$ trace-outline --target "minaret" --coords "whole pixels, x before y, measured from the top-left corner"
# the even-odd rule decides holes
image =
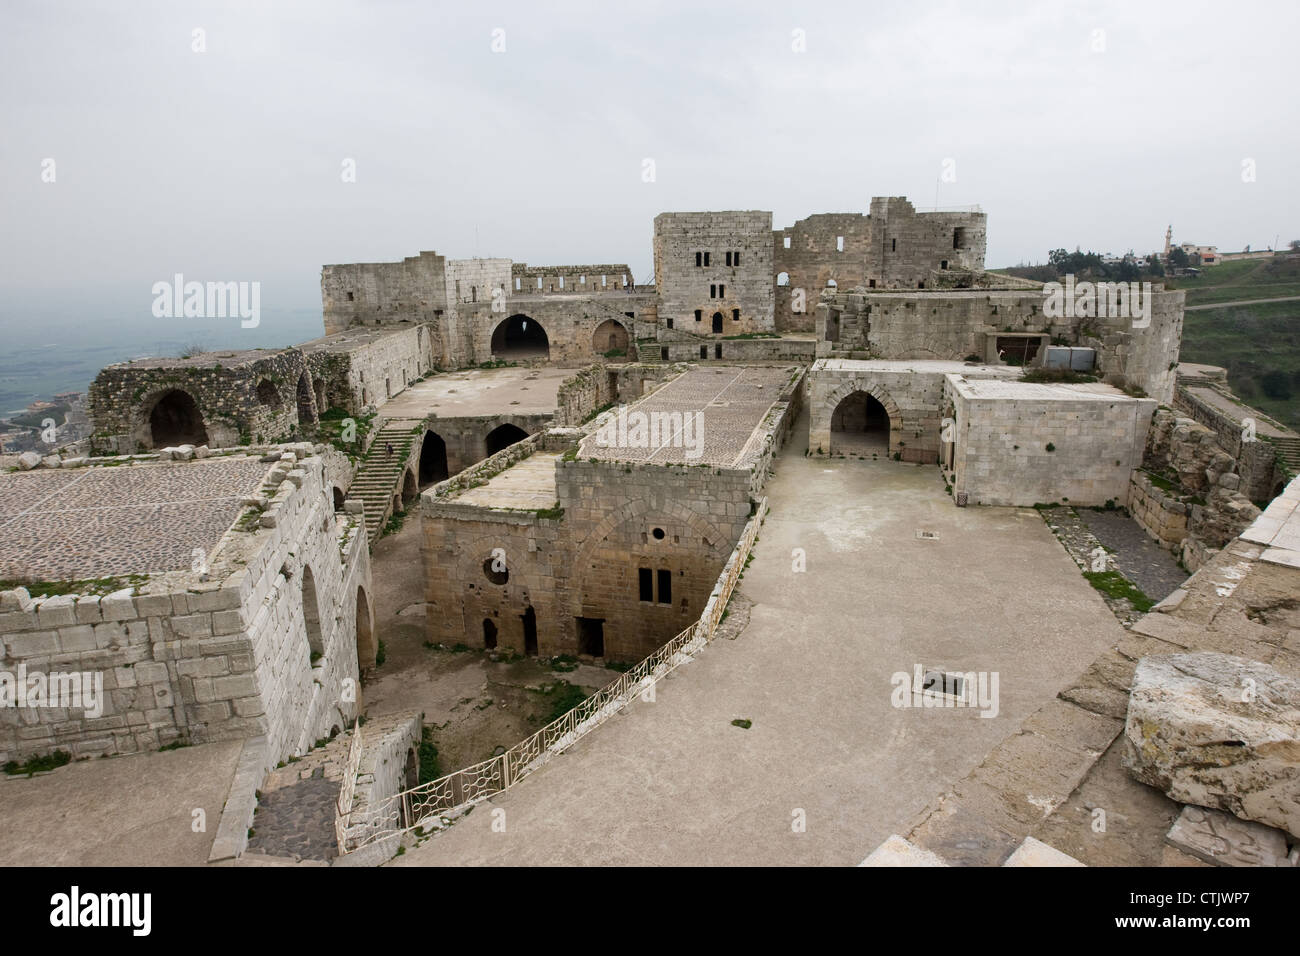
[[[1167,228],[1166,232],[1163,255],[1167,259],[1171,250],[1172,226],[1171,223]]]

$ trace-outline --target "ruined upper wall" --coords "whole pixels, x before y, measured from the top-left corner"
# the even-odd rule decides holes
[[[512,277],[511,292],[521,295],[552,293],[587,294],[622,291],[633,281],[632,273],[627,264],[568,265],[531,267],[524,263],[514,263],[511,271]]]
[[[875,197],[871,201],[870,223],[871,241],[865,270],[866,286],[873,288],[925,288],[934,282],[932,273],[953,270],[983,271],[986,247],[987,217],[983,212],[918,212],[905,197]]]
[[[656,286],[659,297],[658,315],[660,323],[672,318],[675,328],[703,335],[729,335],[774,330],[771,213],[759,211],[661,213],[654,220],[654,262]]]
[[[449,306],[449,262],[435,252],[421,252],[418,256],[391,263],[360,263],[323,266],[321,280],[323,317],[326,335],[357,325],[381,325],[404,321],[431,322],[442,316]]]
[[[865,284],[865,270],[871,242],[869,217],[859,213],[827,213],[810,216],[786,228],[773,231],[773,268],[776,274],[775,301],[775,323],[778,331],[810,331],[813,327],[813,310],[820,292],[827,287],[850,289]]]

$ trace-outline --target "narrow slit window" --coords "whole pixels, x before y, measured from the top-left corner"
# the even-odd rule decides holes
[[[672,604],[671,582],[672,578],[671,570],[663,569],[659,569],[657,573],[658,577],[658,603],[663,604]]]
[[[652,586],[652,571],[648,568],[639,568],[639,599],[644,602],[653,602]]]

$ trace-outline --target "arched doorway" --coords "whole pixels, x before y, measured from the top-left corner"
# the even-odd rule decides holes
[[[202,445],[207,443],[208,439],[202,415],[194,399],[188,393],[181,390],[171,390],[162,395],[151,411],[149,418],[151,439],[154,447],[161,447],[185,444]]]
[[[524,314],[515,314],[498,325],[492,334],[491,349],[494,358],[516,360],[523,360],[549,357],[549,339],[541,324]]]
[[[865,391],[854,391],[838,404],[831,417],[830,455],[887,455],[889,450],[890,421],[888,413],[880,401]]]
[[[484,647],[487,649],[495,649],[497,646],[497,640],[498,630],[496,624],[490,619],[485,618],[483,621],[483,629]]]
[[[522,429],[512,424],[503,424],[490,432],[485,438],[486,452],[488,457],[528,437],[527,433]]]
[[[333,486],[332,492],[333,496],[333,507],[336,512],[343,511],[345,503],[345,495],[341,488],[337,486]]]
[[[419,462],[419,486],[423,488],[431,484],[445,480],[449,477],[446,444],[440,436],[431,431],[427,431],[422,444]]]
[[[304,565],[302,572],[301,600],[309,644],[311,663],[314,665],[318,659],[324,655],[325,649],[321,627],[318,597],[313,573],[310,567]]]
[[[403,483],[401,493],[401,504],[402,510],[406,510],[418,495],[418,484],[414,472],[408,468],[405,472],[403,479]]]
[[[323,379],[319,378],[313,380],[312,386],[316,401],[316,407],[318,414],[327,411],[325,383]]]
[[[359,667],[363,669],[374,665],[377,649],[374,638],[372,621],[368,598],[363,588],[358,587],[356,597],[356,631],[357,651]]]
[[[314,398],[311,384],[305,371],[300,377],[297,384],[296,395],[298,419],[299,423],[304,425],[314,423],[316,419],[314,408]]]
[[[627,354],[630,338],[628,331],[621,323],[611,319],[607,319],[598,325],[593,334],[592,346],[594,351],[607,357],[617,357]]]
[[[715,312],[712,317],[712,333],[719,334],[723,331],[724,325],[724,320],[721,312]]]
[[[274,383],[268,379],[262,379],[256,386],[256,396],[260,404],[273,408],[279,408],[282,404],[282,399],[278,390]]]

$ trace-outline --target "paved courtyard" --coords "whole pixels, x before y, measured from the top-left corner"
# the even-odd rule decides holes
[[[553,414],[560,384],[574,373],[572,369],[549,367],[519,367],[463,371],[434,375],[409,387],[384,404],[383,415],[388,418],[423,418],[432,412],[443,418],[484,416],[506,414]]]
[[[270,466],[254,458],[232,458],[168,464],[38,470],[0,475],[0,577],[55,581],[188,569],[192,564],[194,548],[210,551],[238,515],[240,499],[258,489]]]
[[[624,433],[598,431],[582,440],[579,457],[639,462],[701,464],[735,467],[748,449],[754,433],[797,370],[791,367],[694,367],[629,407]],[[675,427],[657,442],[652,439],[640,444],[633,429],[639,427],[631,414],[643,412],[658,433],[662,422],[672,421]],[[687,416],[698,415],[691,425],[686,424]]]
[[[856,864],[893,832],[902,832],[932,798],[977,767],[987,753],[1126,633],[1036,513],[1028,509],[954,507],[935,468],[885,462],[803,459],[803,443],[791,442],[767,488],[771,508],[741,590],[753,604],[749,626],[734,640],[720,639],[658,686],[655,703],[640,701],[514,788],[393,862],[400,866],[463,864],[715,865]],[[965,708],[894,708],[891,677],[919,665],[951,671],[995,671],[1000,679],[996,718]]]

